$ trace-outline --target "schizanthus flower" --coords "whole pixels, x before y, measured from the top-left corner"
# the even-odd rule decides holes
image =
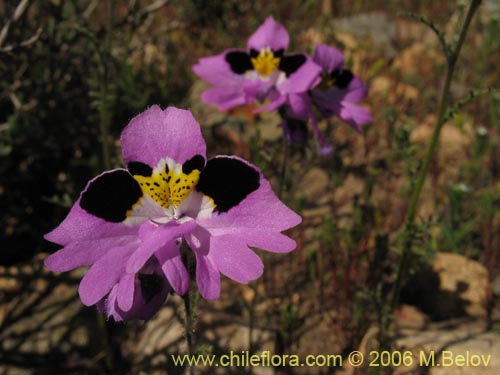
[[[171,289],[182,295],[188,290],[189,276],[181,258],[180,247],[184,241],[193,250],[196,258],[196,279],[201,295],[207,299],[219,298],[221,285],[220,273],[240,283],[246,283],[259,277],[263,271],[262,261],[248,246],[258,247],[273,252],[290,252],[296,247],[295,242],[280,232],[301,223],[300,217],[279,201],[259,169],[238,157],[220,156],[206,160],[206,147],[198,124],[190,112],[172,107],[162,110],[156,105],[133,119],[122,133],[121,139],[123,159],[127,168],[107,171],[90,181],[63,222],[44,238],[64,247],[47,258],[45,264],[53,271],[67,271],[82,266],[91,266],[79,285],[79,292],[82,302],[88,306],[97,304],[99,309],[116,320],[149,319],[162,305]]]
[[[321,70],[306,54],[285,55],[289,42],[289,36],[284,26],[276,22],[273,17],[268,17],[250,38],[247,44],[247,50],[235,49],[230,49],[218,55],[200,59],[198,64],[193,67],[194,72],[201,78],[214,86],[208,89],[202,93],[202,100],[207,104],[217,105],[220,110],[226,110],[245,104],[251,104],[257,101],[263,102],[267,97],[273,102],[275,107],[285,102],[287,94],[291,94],[305,92],[314,86],[318,81]]]
[[[312,60],[322,68],[321,79],[318,85],[306,92],[295,94],[290,94],[287,98],[287,110],[286,115],[292,119],[310,121],[321,148],[323,154],[329,153],[332,149],[320,133],[313,108],[317,108],[321,116],[326,118],[336,115],[345,121],[358,132],[362,132],[362,127],[371,122],[372,118],[370,111],[356,104],[367,96],[367,88],[363,81],[349,70],[344,68],[344,56],[338,49],[321,44],[317,46]],[[284,122],[284,127],[288,126]]]

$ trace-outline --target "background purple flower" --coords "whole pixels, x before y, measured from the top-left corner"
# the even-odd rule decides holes
[[[324,117],[329,117],[333,115],[337,115],[353,127],[356,131],[361,132],[362,126],[370,123],[372,119],[370,111],[356,104],[367,96],[368,91],[366,86],[360,78],[356,76],[349,70],[343,68],[344,58],[341,52],[338,49],[321,44],[316,47],[313,60],[323,68],[321,83],[311,91],[312,100]]]
[[[333,148],[327,141],[320,131],[315,113],[315,107],[321,116],[326,118],[336,115],[345,121],[360,133],[363,126],[371,122],[372,118],[370,111],[356,104],[367,96],[367,88],[363,81],[349,70],[343,68],[344,56],[338,49],[321,44],[316,47],[313,59],[315,63],[322,67],[322,72],[319,84],[312,89],[305,92],[288,94],[284,105],[283,116],[283,126],[286,135],[291,130],[286,128],[294,121],[305,121],[310,122],[319,145],[321,154],[325,155],[331,153]]]
[[[136,318],[148,319],[160,308],[171,288],[180,295],[187,291],[189,276],[182,262],[180,250],[184,239],[193,250],[197,259],[196,278],[202,297],[209,299],[219,298],[221,273],[238,282],[246,283],[259,277],[264,270],[260,258],[247,246],[253,246],[275,252],[290,252],[296,247],[295,242],[280,232],[296,225],[301,221],[300,217],[279,201],[258,168],[240,158],[221,156],[206,161],[205,152],[206,147],[198,124],[190,112],[171,107],[163,111],[156,105],[133,119],[122,133],[121,139],[123,159],[128,169],[117,169],[105,172],[90,181],[64,221],[44,238],[64,247],[46,259],[46,266],[54,271],[66,271],[82,266],[91,266],[78,287],[84,305],[98,304],[99,309],[116,320]]]
[[[243,104],[249,104],[269,98],[277,107],[285,102],[287,94],[304,92],[316,85],[321,70],[306,54],[284,55],[289,43],[289,36],[284,26],[276,22],[273,17],[268,17],[265,21],[248,40],[247,50],[230,49],[218,55],[200,59],[198,64],[193,67],[193,71],[201,78],[214,86],[208,89],[202,93],[202,100],[207,104],[217,105],[220,110],[227,110]]]

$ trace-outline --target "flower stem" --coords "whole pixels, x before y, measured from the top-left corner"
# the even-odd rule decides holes
[[[194,354],[194,321],[193,317],[195,316],[196,304],[193,298],[192,292],[190,287],[186,293],[182,297],[184,303],[185,315],[185,335],[187,346],[188,351],[188,355],[191,356]],[[183,243],[181,246],[181,253],[183,261],[191,279],[192,279],[194,271],[194,260],[193,254],[189,247],[183,239]],[[191,365],[188,372],[192,375],[194,374],[194,369]]]
[[[438,115],[430,142],[427,147],[423,162],[416,181],[415,182],[409,206],[404,225],[402,241],[402,254],[400,260],[397,277],[392,292],[392,297],[390,305],[390,312],[393,313],[399,300],[402,282],[408,271],[409,263],[412,253],[411,247],[413,243],[414,223],[417,210],[417,206],[422,188],[437,147],[441,130],[446,120],[446,116],[448,112],[450,97],[450,89],[456,64],[469,27],[472,19],[482,0],[472,0],[470,5],[456,45],[447,56],[446,76],[439,103]],[[386,321],[386,332],[389,324],[389,318]]]
[[[186,341],[188,349],[188,354],[191,355],[193,354],[193,339],[192,335],[193,331],[192,310],[190,293],[188,290],[182,297],[184,303],[185,313],[185,321]]]
[[[98,328],[103,341],[103,347],[105,354],[105,360],[106,366],[109,371],[114,371],[114,361],[112,347],[109,336],[107,328],[106,320],[105,316],[100,313],[96,309],[96,316]]]

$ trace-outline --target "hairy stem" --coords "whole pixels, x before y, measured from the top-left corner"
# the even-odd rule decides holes
[[[399,300],[402,281],[408,271],[409,261],[411,257],[411,248],[413,243],[414,223],[417,210],[417,206],[423,185],[438,144],[440,134],[442,127],[445,122],[448,111],[450,99],[450,89],[457,61],[472,19],[482,0],[472,0],[465,19],[457,42],[447,58],[446,76],[439,103],[438,111],[438,115],[432,136],[426,150],[421,168],[414,186],[409,206],[404,225],[402,241],[402,254],[399,265],[397,277],[393,287],[390,308],[392,313],[395,309]],[[389,320],[388,320],[385,328],[388,329]]]
[[[194,317],[196,313],[196,306],[197,304],[193,294],[190,287],[187,292],[182,296],[185,312],[185,335],[188,352],[189,356],[193,355],[195,350],[194,337]],[[189,247],[183,239],[183,243],[181,247],[181,255],[186,268],[192,280],[195,267],[194,269],[194,257],[192,252]],[[194,368],[190,367],[188,372],[192,375],[194,374]]]

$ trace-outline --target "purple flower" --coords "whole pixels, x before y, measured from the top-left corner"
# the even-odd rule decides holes
[[[287,94],[305,92],[318,83],[321,68],[314,63],[307,55],[303,54],[284,55],[289,43],[289,36],[284,26],[276,22],[273,17],[268,17],[250,38],[247,44],[247,50],[230,49],[218,55],[200,59],[198,64],[193,67],[194,72],[201,78],[214,86],[208,89],[202,93],[202,100],[207,104],[217,105],[220,111],[226,110],[242,105],[264,100],[269,97],[275,108],[285,102]]]
[[[354,128],[356,131],[361,132],[362,126],[370,123],[372,119],[370,111],[356,104],[367,96],[367,89],[363,81],[349,70],[343,68],[344,58],[341,52],[338,49],[321,44],[316,47],[313,60],[323,68],[321,83],[311,91],[311,96],[313,101],[325,118],[336,114]]]
[[[328,154],[334,149],[328,144],[319,129],[316,118],[313,113],[313,107],[316,107],[321,115],[326,118],[336,115],[345,121],[360,133],[363,126],[371,122],[372,118],[370,111],[356,104],[367,96],[367,89],[361,79],[353,74],[350,70],[344,68],[344,57],[338,49],[321,44],[315,50],[313,61],[322,67],[321,79],[318,85],[306,92],[296,93],[287,95],[285,116],[292,119],[299,119],[311,122],[316,137],[320,146],[320,154]],[[288,124],[284,122],[284,128]]]
[[[132,119],[121,135],[122,153],[127,169],[116,169],[102,173],[89,182],[63,222],[44,238],[64,247],[47,258],[45,264],[50,270],[63,272],[82,266],[91,266],[79,285],[80,298],[86,306],[97,304],[99,309],[116,320],[126,320],[136,318],[149,319],[162,305],[171,289],[182,295],[188,290],[189,276],[181,259],[180,248],[184,240],[194,252],[196,259],[196,279],[201,295],[207,299],[217,299],[220,293],[220,273],[243,284],[259,277],[263,271],[263,262],[248,246],[258,247],[273,252],[290,252],[296,247],[295,242],[280,232],[300,223],[301,218],[282,203],[273,193],[269,183],[256,167],[237,157],[219,156],[206,161],[206,147],[198,124],[190,112],[171,107],[163,111],[156,105]]]

